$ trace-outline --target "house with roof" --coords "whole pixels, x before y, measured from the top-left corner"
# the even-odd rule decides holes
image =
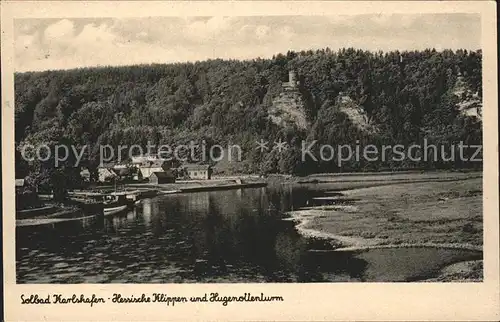
[[[98,181],[103,182],[108,182],[114,180],[119,177],[118,176],[117,174],[114,170],[114,164],[103,164],[98,167]]]
[[[130,167],[125,167],[119,166],[121,167],[114,167],[113,170],[117,175],[119,177],[122,179],[131,175],[132,171]]]
[[[149,183],[154,184],[175,183],[175,176],[171,170],[166,170],[168,171],[154,172],[152,173],[149,178]]]
[[[80,175],[83,181],[86,182],[90,182],[91,178],[91,174],[88,168],[84,168],[80,171]]]
[[[25,184],[25,179],[21,178],[22,179],[15,179],[15,184],[16,192],[22,192],[24,190]]]
[[[184,173],[186,173],[189,178],[191,179],[210,180],[213,171],[211,166],[210,165],[194,164],[186,164],[181,167]]]
[[[139,169],[140,173],[141,171],[142,178],[148,178],[155,172],[163,172],[168,169],[168,167],[165,162],[166,161],[160,160],[158,160],[150,161],[147,160],[137,165],[136,165]]]

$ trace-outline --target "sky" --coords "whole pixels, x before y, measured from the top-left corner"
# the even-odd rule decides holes
[[[416,14],[410,15],[394,14],[374,15],[346,16],[283,16],[221,17],[177,17],[69,19],[19,19],[14,21],[15,57],[15,68],[16,72],[62,69],[97,66],[118,66],[140,64],[183,62],[218,58],[239,59],[267,58],[279,53],[285,53],[289,50],[297,51],[329,47],[334,50],[344,47],[351,47],[369,50],[408,50],[434,48],[438,50],[462,48],[472,50],[480,49],[481,29],[480,16],[473,14]]]

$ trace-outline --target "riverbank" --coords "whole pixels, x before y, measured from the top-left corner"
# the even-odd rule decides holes
[[[162,192],[173,193],[180,193],[232,189],[237,189],[255,187],[262,187],[267,185],[267,182],[255,176],[245,177],[217,178],[209,180],[179,180],[174,183],[157,184],[147,183],[128,183],[120,186],[120,190],[133,190],[137,189],[144,190],[156,190],[161,194]],[[89,189],[90,191],[103,190],[114,190],[115,186],[108,185],[106,186],[99,186]]]
[[[146,182],[138,183],[130,182],[118,185],[120,190],[148,189],[154,189],[172,192],[189,192],[214,190],[231,189],[271,185],[282,185],[297,184],[301,185],[322,184],[328,185],[328,189],[333,191],[395,184],[396,183],[407,183],[426,182],[430,180],[437,181],[448,181],[467,180],[473,178],[480,178],[483,173],[475,171],[464,172],[444,171],[411,171],[386,172],[365,172],[318,174],[313,174],[303,177],[273,174],[266,177],[255,175],[214,176],[209,180],[178,180],[174,183],[158,184],[153,184]],[[88,189],[93,191],[100,190],[115,190],[115,185],[99,185]]]
[[[309,184],[330,184],[329,190],[342,190],[368,187],[384,185],[392,185],[398,183],[414,183],[431,181],[436,182],[467,180],[477,178],[482,178],[482,172],[476,171],[462,172],[437,170],[435,171],[418,171],[384,172],[361,172],[351,173],[313,174],[303,177],[281,177],[273,176],[275,181],[280,180],[286,183]]]
[[[317,206],[290,212],[290,220],[296,221],[298,230],[303,236],[329,240],[336,251],[361,251],[378,248],[398,248],[421,247],[448,248],[478,251],[482,250],[483,231],[482,222],[482,178],[475,173],[454,175],[446,173],[440,176],[425,174],[421,177],[413,175],[405,179],[414,181],[403,183],[399,181],[383,180],[380,185],[361,187],[351,187],[346,190],[339,189],[342,198],[356,200],[347,204]],[[441,278],[474,279],[478,276],[478,265],[468,265],[452,274],[444,272]],[[343,185],[362,183],[343,181]],[[331,185],[325,184],[326,190],[332,189]],[[368,181],[374,178],[364,178]],[[336,197],[331,197],[333,203]]]

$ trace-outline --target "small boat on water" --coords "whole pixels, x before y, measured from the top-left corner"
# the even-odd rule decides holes
[[[104,215],[111,215],[116,214],[126,209],[127,207],[127,205],[118,205],[120,206],[108,207],[105,206],[103,210]]]
[[[106,215],[111,215],[119,213],[123,211],[134,204],[134,201],[126,198],[126,193],[122,192],[113,192],[105,196],[105,200],[103,204],[103,213],[106,217]]]
[[[135,201],[139,198],[141,193],[140,192],[139,190],[135,190],[131,191],[126,191],[122,193],[125,194],[126,198],[126,199],[130,200]]]
[[[16,219],[32,219],[37,217],[44,216],[58,212],[61,210],[57,207],[52,205],[46,205],[48,206],[44,206],[36,208],[19,210],[16,211]]]
[[[142,190],[138,191],[138,199],[151,198],[157,196],[159,193],[159,191],[155,189],[148,189],[146,190]]]
[[[16,226],[18,227],[35,226],[48,225],[68,222],[79,221],[87,220],[96,217],[95,215],[89,215],[91,216],[86,216],[70,218],[49,218],[27,219],[20,219],[16,220]]]
[[[182,191],[180,190],[161,190],[160,193],[163,194],[174,194],[179,193]]]
[[[38,196],[40,200],[45,201],[49,201],[53,200],[54,196],[53,194],[39,194]]]
[[[106,203],[114,204],[132,206],[136,200],[127,198],[127,193],[125,192],[113,192],[108,195],[107,196],[107,200],[105,203],[105,209],[106,207]]]

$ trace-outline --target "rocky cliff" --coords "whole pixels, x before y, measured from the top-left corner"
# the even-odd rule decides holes
[[[362,106],[361,106],[347,95],[339,94],[336,103],[338,110],[346,115],[352,123],[354,125],[359,129],[365,132],[370,133],[374,133],[378,131],[378,130],[374,125],[370,123],[367,115]]]
[[[462,76],[458,76],[453,93],[457,96],[459,100],[458,107],[461,113],[467,116],[482,118],[482,101],[478,94],[473,92],[470,88],[469,84],[467,84]]]
[[[300,92],[297,90],[287,90],[281,92],[277,97],[273,99],[273,103],[271,108],[269,111],[269,117],[274,123],[282,126],[292,124],[296,125],[300,129],[307,129],[308,125],[305,110],[305,103]]]

